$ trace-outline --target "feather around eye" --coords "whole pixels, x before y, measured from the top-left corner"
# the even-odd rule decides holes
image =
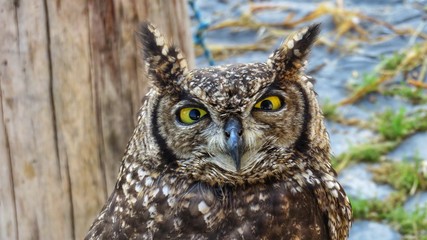
[[[280,97],[276,96],[269,96],[260,100],[255,104],[254,109],[258,110],[269,111],[276,111],[282,108],[283,104],[283,100]]]

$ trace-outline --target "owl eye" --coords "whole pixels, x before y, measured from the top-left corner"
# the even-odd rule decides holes
[[[193,124],[199,121],[205,116],[207,115],[207,111],[206,111],[203,109],[195,107],[185,107],[180,109],[178,114],[178,118],[181,123],[188,124]]]
[[[280,97],[276,96],[269,96],[260,100],[255,104],[254,108],[258,110],[269,111],[275,111],[280,110],[283,104],[283,100]]]

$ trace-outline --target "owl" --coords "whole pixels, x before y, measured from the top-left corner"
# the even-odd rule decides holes
[[[347,239],[352,217],[350,203],[343,189],[336,179],[336,173],[330,165],[330,143],[311,79],[303,73],[307,56],[319,32],[319,25],[312,25],[290,35],[265,62],[226,65],[189,70],[185,59],[180,49],[168,44],[156,28],[149,23],[143,23],[138,34],[142,49],[142,55],[152,87],[146,96],[138,116],[138,122],[124,155],[114,191],[89,230],[86,239],[324,239],[342,240]]]

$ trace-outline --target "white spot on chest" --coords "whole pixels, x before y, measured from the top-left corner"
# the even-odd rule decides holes
[[[169,197],[167,200],[169,207],[174,207],[176,202],[176,199],[173,197]]]
[[[153,183],[153,179],[150,177],[146,177],[145,182],[145,186],[150,187]]]
[[[142,189],[142,186],[140,184],[136,184],[135,187],[135,191],[138,193],[140,193]]]
[[[141,168],[139,169],[137,170],[139,171],[137,171],[139,179],[141,180],[147,175],[148,175],[146,171],[145,171]]]
[[[209,205],[208,207],[207,204],[203,201],[201,201],[198,205],[198,210],[204,215],[208,213],[210,209]]]
[[[130,173],[129,172],[126,176],[126,180],[129,184],[131,182],[132,178],[132,174]]]
[[[155,205],[151,206],[148,210],[150,214],[150,217],[154,217],[157,213],[156,207],[154,206]]]
[[[169,188],[166,184],[164,187],[163,185],[162,192],[164,196],[168,196],[169,194]]]
[[[259,200],[261,201],[265,201],[268,197],[269,196],[262,194],[264,193],[260,193],[259,196]]]
[[[331,191],[332,196],[335,196],[333,197],[338,198],[338,191],[334,189],[334,190]]]
[[[239,217],[243,216],[244,210],[242,208],[238,208],[236,211],[236,212]]]
[[[253,212],[259,211],[260,207],[257,203],[256,205],[253,205],[250,207],[251,211],[255,211]]]
[[[326,184],[327,188],[332,189],[336,188],[335,187],[335,186],[334,182],[330,181],[327,181]]]
[[[289,49],[292,49],[294,46],[294,41],[293,40],[289,40],[286,45]]]

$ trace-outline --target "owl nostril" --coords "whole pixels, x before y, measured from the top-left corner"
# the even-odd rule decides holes
[[[233,136],[237,136],[241,137],[243,133],[242,125],[241,125],[240,121],[235,118],[230,118],[226,123],[224,127],[224,133],[227,139]]]
[[[230,136],[230,132],[229,131],[225,131],[225,135],[228,139]],[[241,136],[242,136],[243,132],[243,131],[241,128],[238,132],[238,135]]]

